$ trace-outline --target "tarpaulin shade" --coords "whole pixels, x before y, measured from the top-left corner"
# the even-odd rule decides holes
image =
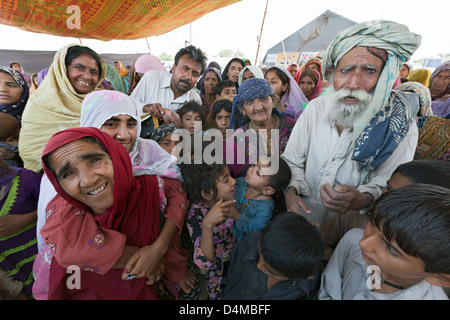
[[[329,10],[327,10],[312,21],[308,23],[298,30],[269,49],[268,50],[264,59],[264,64],[270,66],[276,64],[276,55],[282,55],[292,53],[297,53],[292,62],[300,62],[301,56],[300,54],[304,52],[318,52],[324,49],[335,37],[340,32],[355,24],[355,22]],[[268,58],[272,58],[272,63],[270,63]]]
[[[131,0],[115,1],[93,0],[47,0],[43,1],[37,0],[1,0],[0,5],[0,23],[29,31],[67,37],[103,40],[134,40],[164,34],[181,26],[192,22],[210,12],[237,2],[241,0],[147,0],[139,1]]]

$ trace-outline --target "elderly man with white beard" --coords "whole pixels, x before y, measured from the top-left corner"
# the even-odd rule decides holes
[[[323,73],[331,69],[330,84],[326,94],[310,102],[296,123],[282,157],[288,162],[292,172],[292,179],[285,193],[287,209],[303,215],[313,223],[319,226],[335,213],[344,214],[350,210],[367,211],[382,192],[393,171],[401,164],[412,160],[414,155],[418,139],[418,130],[414,118],[419,108],[418,97],[414,94],[391,90],[403,61],[408,61],[420,44],[421,36],[410,32],[406,26],[389,21],[370,21],[355,25],[341,32],[322,53],[323,61]]]

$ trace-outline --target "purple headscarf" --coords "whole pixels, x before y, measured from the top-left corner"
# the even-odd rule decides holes
[[[437,67],[431,75],[429,81],[429,86],[431,89],[431,85],[434,77],[441,72],[445,70],[450,70],[450,61],[445,61],[447,62],[444,62]],[[438,100],[447,94],[450,94],[450,84],[442,93],[436,96],[432,97],[433,100]]]
[[[304,109],[302,109],[303,104],[309,102],[297,83],[290,73],[286,68],[279,66],[275,66],[288,76],[290,82],[289,87],[281,99],[281,103],[287,106],[285,114],[292,116],[296,121]]]
[[[41,84],[47,74],[48,74],[49,68],[48,66],[47,68],[45,68],[38,73],[37,78],[37,82],[38,86]]]

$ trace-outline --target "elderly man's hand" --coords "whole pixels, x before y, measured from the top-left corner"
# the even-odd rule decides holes
[[[301,197],[297,195],[295,188],[291,187],[289,187],[287,192],[286,193],[285,198],[287,209],[287,211],[294,212],[299,214],[303,216],[310,221],[310,223],[317,227],[320,225],[316,222],[312,221],[308,219],[308,217],[303,214],[300,209],[301,209],[306,213],[309,215],[312,213],[311,211],[304,201]]]
[[[320,187],[321,199],[324,206],[327,210],[335,213],[342,214],[350,210],[360,210],[368,206],[373,200],[371,194],[362,193],[354,187],[346,185],[335,186],[334,190],[331,185],[327,183]]]

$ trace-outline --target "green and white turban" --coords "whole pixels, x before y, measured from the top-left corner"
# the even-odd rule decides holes
[[[390,21],[380,20],[375,20],[353,25],[339,33],[335,38],[321,54],[323,59],[322,70],[323,76],[327,70],[335,68],[342,57],[353,48],[361,46],[369,47],[386,50],[387,54],[387,59],[375,89],[373,98],[368,109],[355,123],[353,129],[354,141],[356,141],[374,116],[388,103],[392,88],[399,75],[399,69],[404,62],[409,60],[412,55],[421,44],[421,36],[417,34],[410,32],[407,26]]]

